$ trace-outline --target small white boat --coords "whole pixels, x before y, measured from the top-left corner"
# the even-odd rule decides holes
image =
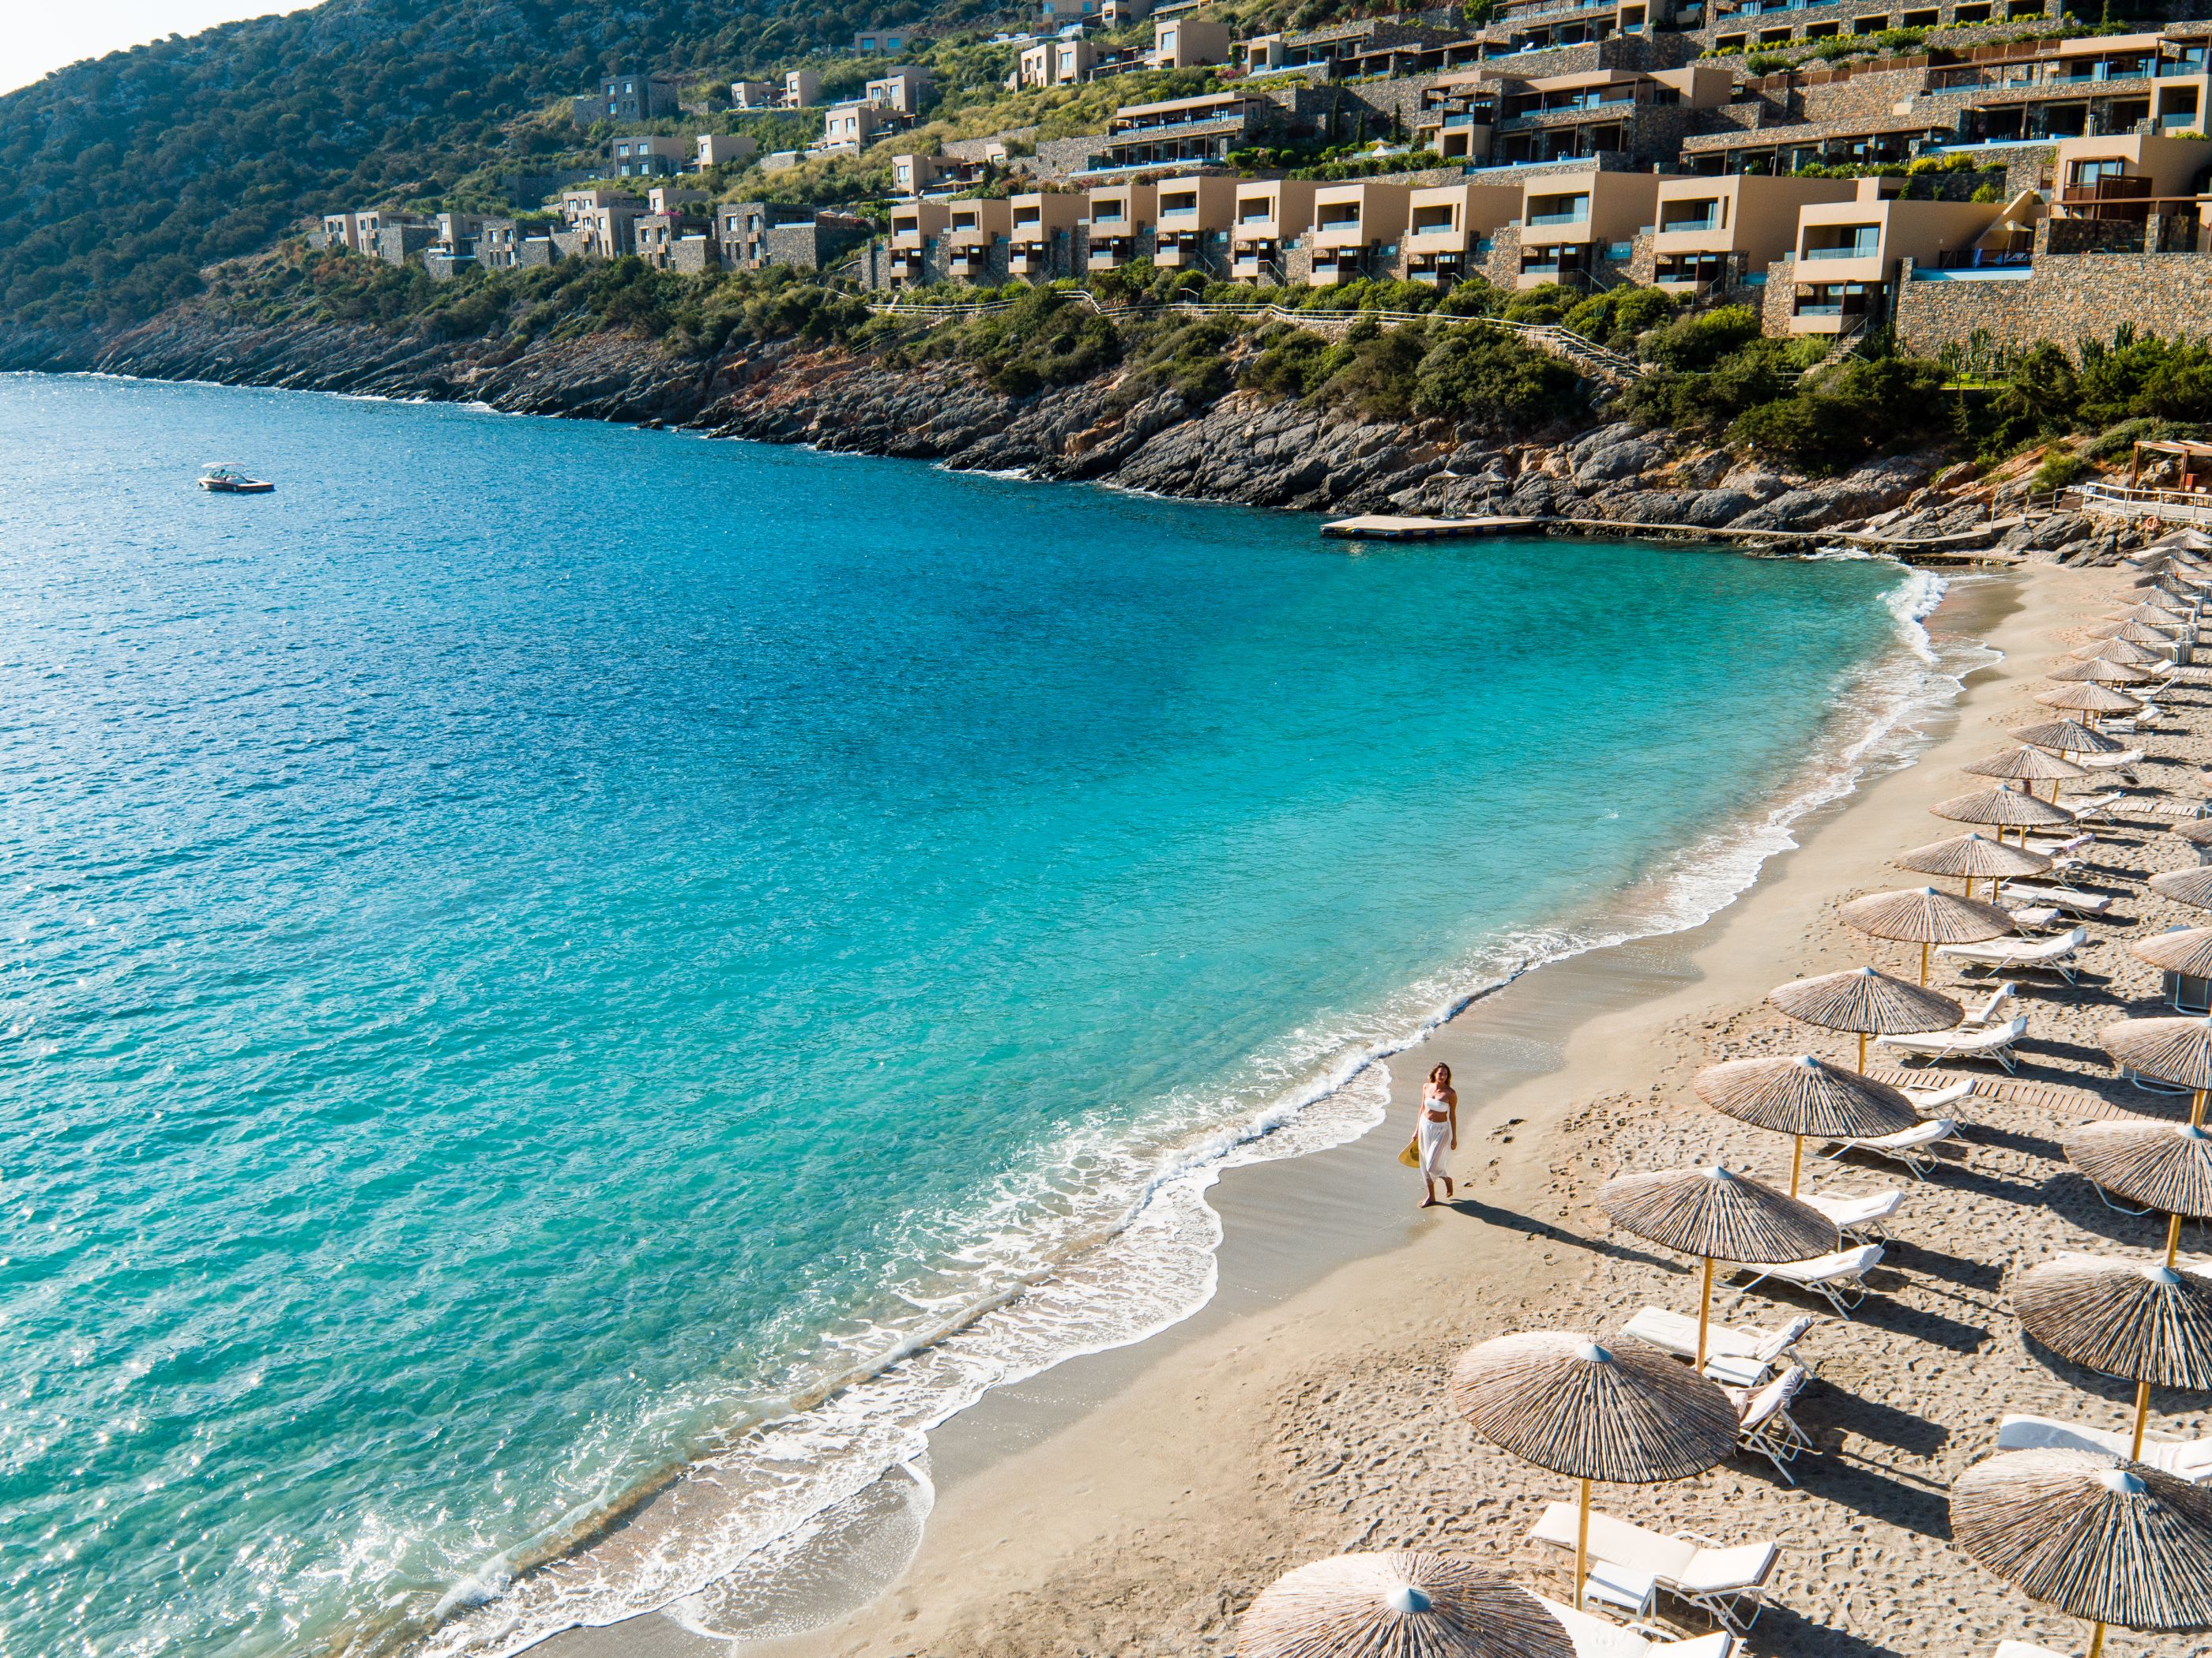
[[[203,490],[215,493],[258,494],[273,492],[275,486],[272,483],[252,478],[224,463],[210,463],[204,466],[197,483]]]

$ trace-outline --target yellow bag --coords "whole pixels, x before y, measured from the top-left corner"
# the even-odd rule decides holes
[[[1409,1141],[1400,1154],[1399,1160],[1404,1166],[1413,1169],[1420,1168],[1420,1160],[1418,1146],[1418,1136]]]

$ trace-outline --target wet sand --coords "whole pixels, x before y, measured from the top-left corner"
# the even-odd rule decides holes
[[[2041,716],[2027,692],[2121,578],[2044,568],[1963,588],[1932,626],[1986,639],[2006,660],[1974,676],[1918,759],[1798,825],[1799,849],[1771,861],[1753,891],[1699,929],[1547,966],[1483,1002],[1394,1063],[1391,1125],[1337,1152],[1229,1173],[1212,1195],[1226,1222],[1219,1296],[1167,1335],[998,1391],[933,1437],[936,1508],[902,1571],[911,1524],[861,1529],[834,1594],[854,1610],[818,1631],[744,1649],[783,1655],[1227,1652],[1235,1612],[1284,1569],[1341,1549],[1418,1544],[1479,1554],[1558,1595],[1557,1561],[1521,1540],[1561,1484],[1483,1445],[1449,1410],[1443,1375],[1467,1342],[1521,1327],[1613,1331],[1642,1303],[1692,1307],[1692,1271],[1612,1231],[1590,1195],[1620,1169],[1712,1160],[1786,1175],[1789,1146],[1699,1107],[1686,1084],[1700,1066],[1741,1053],[1850,1049],[1762,1009],[1765,991],[1790,976],[1869,961],[1907,969],[1903,947],[1871,946],[1834,919],[1843,899],[1917,881],[1887,859],[1954,831],[1924,808],[1973,784],[1956,767],[2002,745],[2002,726]],[[1848,1324],[1804,1297],[1753,1291],[1737,1316],[1771,1325],[1802,1309],[1824,1318],[1804,1347],[1819,1376],[1795,1412],[1819,1442],[1794,1488],[1742,1458],[1692,1482],[1601,1493],[1605,1512],[1733,1540],[1774,1536],[1786,1555],[1752,1653],[1987,1652],[2007,1637],[2076,1650],[2084,1632],[2039,1612],[1947,1546],[1943,1491],[1993,1444],[1999,1415],[2023,1410],[2118,1426],[2130,1389],[2028,1349],[2003,1299],[2008,1266],[2064,1248],[2148,1248],[2157,1223],[2106,1212],[2058,1160],[2056,1132],[2087,1114],[2158,1103],[2113,1086],[2089,1033],[2157,994],[2157,975],[2122,948],[2138,927],[2166,926],[2168,908],[2136,884],[2142,872],[2191,861],[2188,848],[2147,827],[2118,831],[2099,848],[2129,924],[2101,926],[2079,991],[2030,988],[2025,1088],[1991,1078],[1967,1104],[1965,1156],[1922,1186],[1893,1165],[1816,1163],[1808,1183],[1840,1191],[1911,1188],[1874,1296]],[[1418,1213],[1416,1178],[1395,1163],[1423,1073],[1443,1058],[1462,1079],[1461,1200]],[[663,1614],[541,1643],[539,1658],[678,1658],[732,1649]],[[2198,793],[2205,694],[2186,693],[2152,751],[2185,756],[2146,780]],[[2194,1431],[2193,1399],[2161,1394],[2153,1433]],[[2113,1649],[2180,1658],[2194,1640],[2122,1637]]]

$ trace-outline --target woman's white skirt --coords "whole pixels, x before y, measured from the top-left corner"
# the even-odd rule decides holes
[[[1448,1121],[1435,1121],[1425,1111],[1419,1116],[1417,1136],[1420,1169],[1426,1179],[1445,1177],[1444,1159],[1450,1140],[1450,1126]]]

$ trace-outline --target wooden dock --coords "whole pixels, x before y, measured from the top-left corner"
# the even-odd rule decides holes
[[[1454,538],[1542,531],[1547,520],[1531,517],[1485,517],[1468,519],[1438,519],[1380,514],[1364,514],[1327,523],[1322,527],[1322,535],[1340,537],[1395,541]]]
[[[1450,519],[1365,513],[1322,525],[1322,534],[1334,537],[1392,541],[1421,541],[1514,534],[1539,535],[1567,534],[1613,538],[1713,544],[1736,543],[1771,553],[1807,553],[1826,545],[1843,545],[1892,556],[1905,563],[1935,568],[2005,565],[2020,562],[2019,553],[1983,545],[2020,520],[2002,519],[1957,534],[1924,537],[1884,537],[1878,534],[1815,531],[1758,530],[1567,517],[1505,516]]]

